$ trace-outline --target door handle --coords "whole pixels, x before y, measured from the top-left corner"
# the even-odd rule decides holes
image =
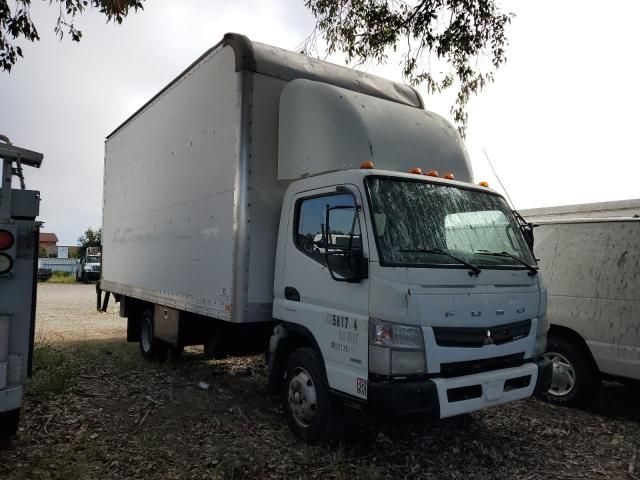
[[[286,299],[292,301],[300,301],[300,295],[298,291],[298,290],[293,287],[287,286],[284,291]]]

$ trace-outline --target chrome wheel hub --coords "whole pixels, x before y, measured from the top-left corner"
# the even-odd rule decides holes
[[[298,368],[294,373],[289,383],[288,394],[288,403],[296,423],[303,427],[309,427],[312,423],[317,413],[317,399],[316,388],[310,375],[302,368]]]
[[[572,365],[566,357],[559,353],[555,352],[547,352],[544,356],[552,361],[553,367],[551,385],[549,389],[549,394],[556,396],[565,396],[572,392],[575,387],[576,381],[575,371]]]

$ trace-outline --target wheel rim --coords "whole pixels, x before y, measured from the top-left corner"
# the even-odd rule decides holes
[[[142,323],[141,340],[142,347],[145,352],[149,352],[151,348],[151,341],[152,329],[150,320],[147,318],[145,318]]]
[[[569,360],[562,354],[555,352],[549,352],[545,354],[545,358],[549,359],[553,365],[551,385],[548,392],[552,395],[557,396],[565,396],[571,393],[575,389],[576,379],[575,370]]]
[[[312,378],[307,371],[302,368],[297,368],[289,383],[288,394],[288,403],[294,419],[302,427],[309,427],[313,422],[317,414],[317,395],[315,386]]]

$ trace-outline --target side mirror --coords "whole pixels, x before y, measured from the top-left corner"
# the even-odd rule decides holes
[[[521,229],[526,242],[533,253],[534,245],[534,238],[533,225],[531,224],[527,224],[527,225],[522,227]]]
[[[364,256],[362,251],[345,251],[343,252],[326,254],[326,264],[332,279],[336,281],[340,281],[350,283],[359,283],[364,279],[368,277],[368,261]]]
[[[359,207],[355,205],[339,205],[334,207],[327,206],[325,213],[324,237],[323,241],[325,260],[326,265],[333,280],[351,283],[358,283],[368,276],[368,263],[363,253],[359,217]]]
[[[532,253],[533,253],[534,249],[534,235],[533,230],[534,224],[525,220],[516,210],[512,210],[513,213],[517,221],[524,238]]]

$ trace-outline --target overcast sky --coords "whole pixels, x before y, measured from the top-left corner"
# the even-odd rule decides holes
[[[35,0],[32,13],[42,41],[22,44],[25,56],[9,74],[0,73],[0,132],[9,136],[15,144],[42,152],[46,156],[41,171],[26,171],[27,186],[42,191],[41,215],[46,231],[57,233],[61,244],[73,244],[87,226],[100,227],[101,219],[104,137],[208,48],[219,41],[225,32],[243,33],[255,40],[293,50],[312,29],[315,21],[300,0],[238,0],[231,2],[219,0],[147,0],[145,10],[126,19],[122,25],[105,24],[104,17],[93,11],[78,19],[77,25],[84,33],[79,45],[66,38],[60,43],[53,32],[57,9]],[[517,208],[639,198],[640,160],[636,146],[640,96],[638,89],[639,1],[527,1],[503,1],[504,8],[517,14],[509,30],[508,63],[496,74],[496,82],[471,103],[467,145],[477,181],[486,180],[500,191],[483,153],[485,148]],[[450,96],[431,97],[422,90],[427,108],[449,118]],[[367,65],[364,70],[400,81],[399,68],[394,61],[385,66]]]

